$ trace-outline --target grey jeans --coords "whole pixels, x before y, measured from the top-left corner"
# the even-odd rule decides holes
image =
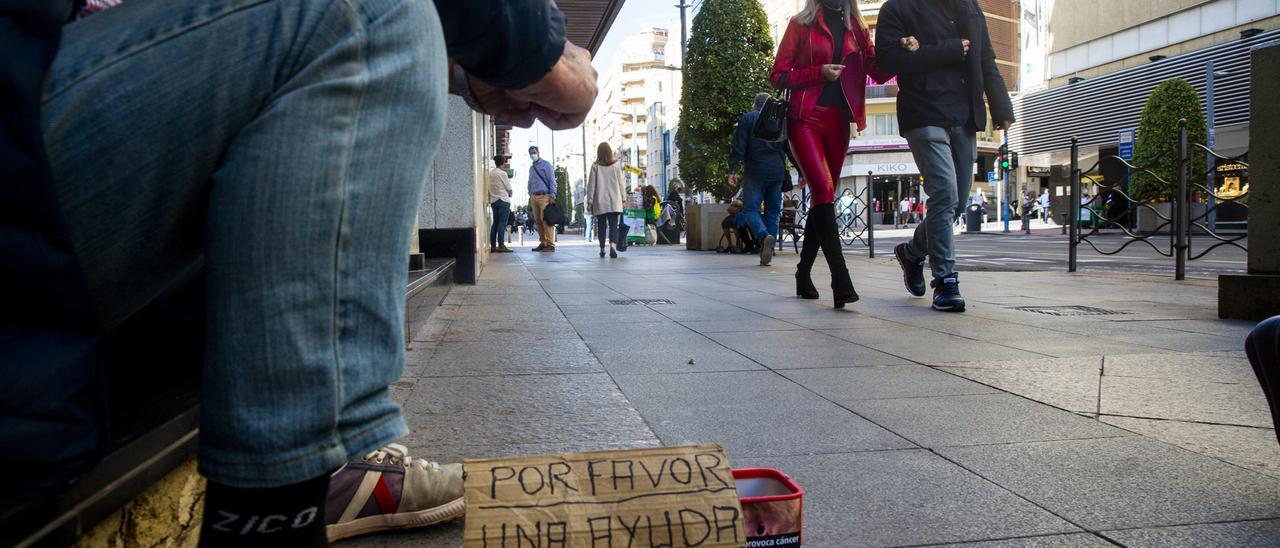
[[[906,250],[908,257],[918,260],[929,259],[933,276],[939,279],[955,272],[955,260],[953,221],[964,212],[960,197],[967,196],[973,181],[976,156],[976,136],[974,132],[962,127],[945,128],[939,127],[924,127],[908,131],[904,135],[924,180],[924,191],[928,194],[927,205],[928,211],[924,222],[917,226],[912,241],[908,243]]]

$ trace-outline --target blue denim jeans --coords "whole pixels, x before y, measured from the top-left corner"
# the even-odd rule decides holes
[[[926,217],[923,223],[917,225],[913,238],[906,246],[906,253],[909,258],[920,260],[928,257],[934,278],[941,278],[954,273],[956,260],[954,244],[953,223],[963,212],[967,204],[962,204],[961,197],[966,197],[973,182],[976,158],[976,136],[973,131],[962,128],[923,127],[909,131],[904,135],[924,179],[923,187],[928,196]]]
[[[444,129],[446,59],[442,33],[431,2],[411,0],[176,0],[131,2],[68,25],[45,91],[43,123],[60,201],[101,322],[109,328],[204,273],[207,307],[199,469],[210,479],[236,487],[270,487],[298,482],[331,472],[352,458],[404,435],[408,430],[387,388],[402,372],[407,252],[422,185]]]
[[[505,232],[508,223],[510,212],[510,202],[502,200],[496,200],[491,204],[491,208],[493,217],[490,232],[490,248],[496,248],[500,245],[505,246],[506,241]]]
[[[782,181],[771,182],[767,183],[758,181],[746,180],[743,184],[743,209],[752,233],[757,239],[762,239],[766,233],[778,238],[781,212],[782,189]],[[763,216],[761,212],[761,206],[763,202]]]

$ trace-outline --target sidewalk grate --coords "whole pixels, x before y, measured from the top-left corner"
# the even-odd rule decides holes
[[[610,300],[609,302],[614,305],[668,305],[675,304],[675,302],[669,299],[620,299],[616,300]]]
[[[1064,305],[1060,306],[1026,306],[1012,307],[1010,309],[1053,316],[1065,317],[1072,316],[1094,316],[1123,315],[1129,313],[1079,305]]]

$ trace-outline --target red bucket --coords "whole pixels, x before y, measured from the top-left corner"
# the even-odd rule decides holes
[[[803,489],[784,473],[777,470],[765,468],[733,469],[733,475],[743,511],[747,537],[746,548],[790,547],[801,546],[803,510],[802,502]]]

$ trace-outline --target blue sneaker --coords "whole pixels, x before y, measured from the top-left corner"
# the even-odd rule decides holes
[[[948,312],[963,312],[965,309],[965,302],[959,291],[959,284],[957,274],[953,273],[941,278],[935,278],[931,285],[934,289],[932,308],[936,310]]]

